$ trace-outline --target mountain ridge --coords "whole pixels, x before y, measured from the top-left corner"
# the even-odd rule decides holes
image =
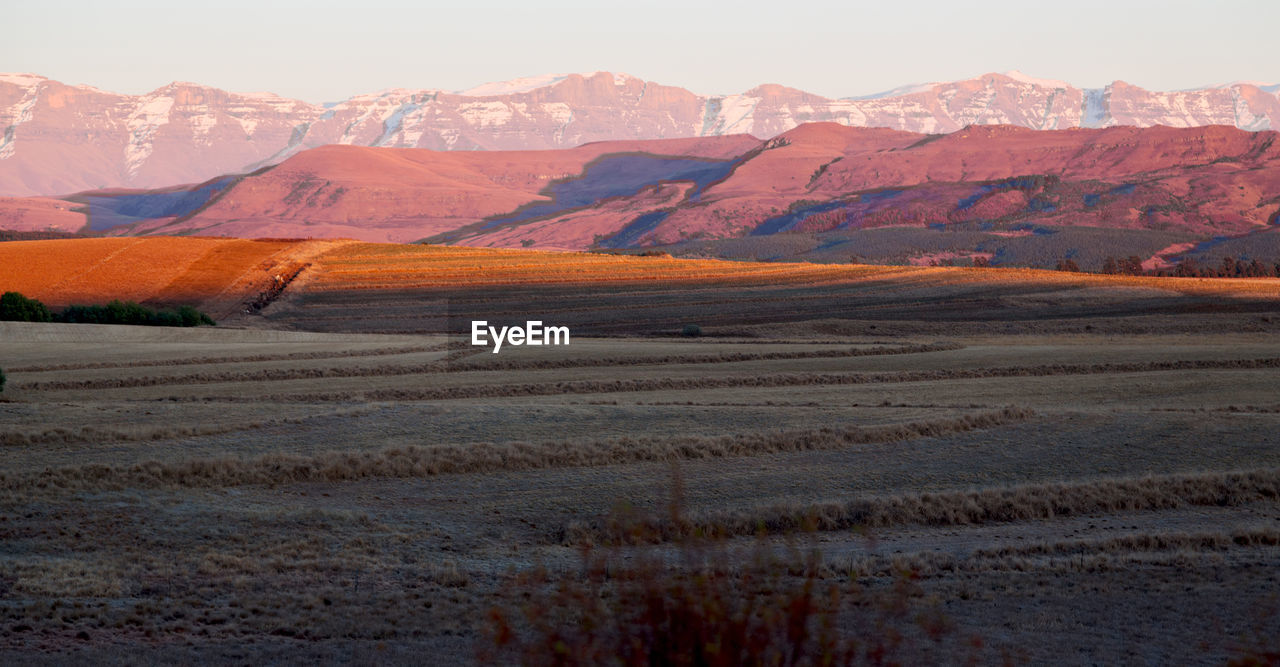
[[[31,74],[0,74],[0,196],[50,196],[107,188],[151,188],[193,183],[276,164],[301,151],[327,144],[466,150],[526,150],[571,147],[591,142],[748,134],[767,140],[806,122],[830,122],[859,127],[881,127],[931,134],[952,132],[973,124],[1002,124],[1041,129],[1124,125],[1186,127],[1222,124],[1253,131],[1280,127],[1280,87],[1241,82],[1185,91],[1153,92],[1119,81],[1100,89],[1077,88],[1013,71],[957,81],[903,87],[868,97],[833,99],[777,84],[763,84],[738,95],[705,95],[613,72],[551,75],[484,84],[458,93],[436,89],[392,88],[322,106],[269,93],[235,93],[188,82],[174,82],[142,95],[121,95],[85,85],[73,86]]]

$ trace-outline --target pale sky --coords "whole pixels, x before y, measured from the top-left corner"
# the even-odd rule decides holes
[[[830,97],[864,95],[910,83],[954,80],[1013,69],[1083,87],[1099,87],[1118,79],[1153,90],[1172,90],[1240,80],[1280,83],[1280,0],[1151,1],[993,2],[888,1],[872,3],[782,0],[711,3],[694,0],[611,2],[330,2],[214,1],[122,2],[75,0],[11,0],[0,13],[0,71],[27,72],[124,93],[144,93],[179,79],[239,92],[268,91],[313,102],[327,102],[392,87],[459,90],[494,81],[559,72],[615,71],[705,94],[740,93],[762,83],[780,83]]]

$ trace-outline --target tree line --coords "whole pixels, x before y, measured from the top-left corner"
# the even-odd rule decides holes
[[[130,301],[113,300],[104,305],[73,305],[55,313],[39,300],[26,297],[19,292],[9,291],[0,296],[0,320],[7,321],[118,324],[152,326],[191,327],[205,325],[212,326],[216,323],[210,316],[189,305],[179,306],[175,309],[152,309]]]
[[[1202,263],[1192,258],[1184,258],[1173,266],[1154,270],[1144,269],[1140,256],[1132,255],[1127,257],[1106,257],[1099,273],[1113,275],[1122,275],[1172,277],[1236,278],[1280,277],[1280,262],[1274,263],[1262,262],[1257,259],[1247,260],[1239,258],[1224,257],[1218,264]],[[1082,272],[1081,268],[1069,257],[1058,261],[1055,267],[1057,271]]]

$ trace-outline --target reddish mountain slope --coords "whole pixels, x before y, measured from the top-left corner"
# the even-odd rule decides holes
[[[1204,234],[1238,234],[1268,223],[1280,206],[1280,148],[1274,132],[1251,133],[1220,126],[1187,129],[1122,127],[1093,130],[1036,131],[1006,126],[975,126],[940,137],[812,123],[771,139],[770,148],[742,166],[729,179],[710,188],[701,202],[675,211],[644,240],[667,243],[690,237],[724,237],[777,220],[787,212],[824,207],[822,203],[842,201],[848,204],[819,211],[827,223],[808,225],[809,230],[901,224],[927,224],[1023,218],[1041,223],[1133,228],[1176,228]],[[796,226],[780,226],[770,231],[785,231]],[[1027,176],[1026,182],[1008,181]]]
[[[85,215],[76,211],[79,207],[73,203],[63,200],[48,198],[28,198],[0,197],[0,229],[18,231],[50,231],[75,232],[85,226],[87,220]]]
[[[566,150],[546,151],[449,152],[407,149],[382,149],[348,146],[328,146],[306,151],[265,172],[244,178],[194,215],[174,219],[167,217],[114,233],[198,233],[208,235],[293,237],[341,237],[383,241],[413,241],[454,229],[546,199],[538,194],[553,181],[578,176],[587,164],[605,154],[622,154],[644,151],[652,154],[725,160],[759,147],[760,141],[743,134],[723,137],[627,142],[600,142]]]

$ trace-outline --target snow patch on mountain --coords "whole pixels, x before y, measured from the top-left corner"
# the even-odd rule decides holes
[[[355,132],[367,123],[373,121],[385,127],[385,122],[400,106],[399,98],[409,91],[399,90],[388,90],[379,93],[354,97],[338,106],[334,110],[344,110],[348,108],[363,109],[361,115],[347,126],[336,143],[350,145],[356,143]]]
[[[239,124],[246,137],[252,139],[253,135],[260,123],[261,119],[256,108],[251,106],[234,106],[226,109],[227,115]]]
[[[458,113],[468,124],[481,127],[493,127],[507,123],[513,116],[512,109],[506,103],[497,101],[469,102],[458,106]]]
[[[440,138],[445,142],[447,149],[451,149],[456,145],[461,133],[454,129],[446,129],[440,131],[439,134]]]
[[[716,115],[710,126],[708,131],[704,130],[704,135],[719,135],[741,133],[750,133],[754,122],[754,111],[761,101],[761,97],[745,95],[732,95],[723,99]]]
[[[1067,89],[1073,87],[1064,81],[1052,79],[1047,79],[1032,77],[1018,70],[1011,70],[1003,73],[1005,76],[1020,82],[1048,88],[1060,88]]]
[[[1106,101],[1108,90],[1103,88],[1084,89],[1081,126],[1085,128],[1099,128],[1109,125],[1111,120]]]
[[[209,136],[218,123],[219,118],[215,111],[207,104],[179,107],[179,111],[191,127],[193,138],[204,145],[208,145],[212,143]]]
[[[1245,85],[1254,86],[1266,92],[1275,92],[1280,89],[1280,84],[1273,84],[1255,80],[1239,80],[1227,83],[1215,84],[1198,88],[1185,89],[1192,92],[1200,90],[1226,89]]]
[[[415,108],[408,110],[402,115],[397,146],[410,148],[417,147],[421,139],[429,128],[426,117],[429,107],[434,101],[434,97],[429,101],[417,104]]]
[[[572,121],[573,117],[573,110],[567,103],[560,102],[541,104],[542,111],[550,116],[553,121],[563,126]]]
[[[24,73],[0,73],[0,82],[7,83],[23,87],[28,87],[37,85],[48,80],[47,78],[32,74]]]
[[[556,84],[568,78],[569,74],[549,74],[538,76],[520,78],[504,81],[486,83],[463,91],[456,91],[459,95],[475,97],[507,95],[528,92],[540,88]]]
[[[1231,91],[1234,110],[1234,123],[1237,128],[1253,131],[1263,131],[1271,128],[1270,118],[1265,115],[1255,114],[1250,108],[1247,100],[1240,93],[1239,88],[1233,87]]]
[[[1206,89],[1206,90],[1181,93],[1144,92],[1142,96],[1135,96],[1127,110],[1127,116],[1116,119],[1125,124],[1146,125],[1164,125],[1172,127],[1187,127],[1218,124],[1234,124],[1237,114],[1234,103],[1230,100],[1231,92],[1220,89]],[[1112,114],[1116,116],[1117,106],[1113,89]]]
[[[39,98],[40,91],[45,80],[39,79],[28,87],[22,99],[5,111],[4,116],[0,118],[0,123],[4,123],[6,127],[0,138],[0,160],[6,159],[16,154],[16,133],[18,126],[30,121],[33,117],[33,112],[35,104]]]
[[[929,91],[939,85],[941,85],[936,82],[909,84],[884,91],[867,95],[846,97],[841,99],[849,101],[858,101],[875,100],[887,98],[904,96]]]
[[[500,96],[526,93],[541,88],[552,86],[561,82],[575,75],[568,73],[559,73],[513,79],[505,81],[491,82],[460,91],[454,91],[457,95],[473,97]],[[611,75],[616,86],[626,86],[628,82],[638,78],[628,74],[594,71],[577,73],[577,76],[587,79],[603,74]]]
[[[126,126],[129,132],[129,140],[125,150],[125,171],[132,178],[154,150],[153,138],[159,128],[168,123],[175,99],[169,95],[161,95],[147,99],[130,114],[126,121]]]
[[[414,102],[410,102],[401,105],[392,112],[392,114],[383,120],[383,130],[382,135],[371,145],[376,146],[387,146],[395,134],[401,134],[401,142],[403,146],[403,132],[404,120],[406,116],[412,114],[420,109],[421,105]]]

